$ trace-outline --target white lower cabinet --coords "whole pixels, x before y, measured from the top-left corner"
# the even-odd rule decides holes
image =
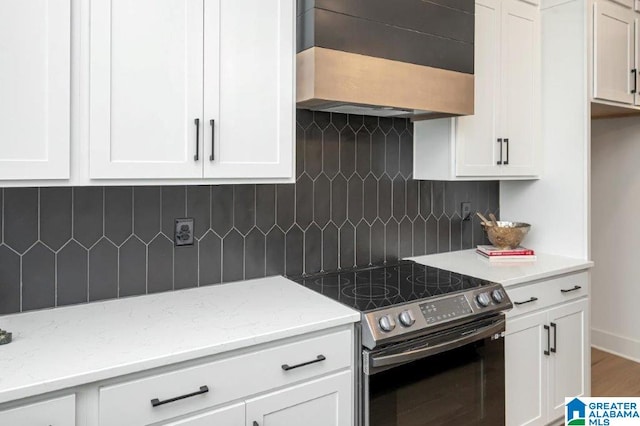
[[[247,426],[288,426],[298,424],[308,426],[333,426],[350,425],[352,421],[353,410],[352,387],[352,371],[345,371],[338,374],[305,383],[247,401],[246,406]]]
[[[75,394],[63,397],[49,400],[3,411],[0,411],[0,425],[23,426],[76,426]]]
[[[577,397],[588,395],[587,385],[590,372],[587,355],[589,350],[587,329],[588,299],[585,295],[588,287],[588,275],[584,273],[529,285],[507,291],[516,308],[508,314],[505,343],[506,404],[506,422],[508,426],[535,425],[546,425],[564,416],[564,397]],[[518,309],[524,309],[526,313],[519,314]]]
[[[214,410],[206,413],[186,418],[178,421],[173,421],[165,424],[162,426],[210,426],[214,425],[229,426],[244,426],[245,422],[245,403],[240,403]]]

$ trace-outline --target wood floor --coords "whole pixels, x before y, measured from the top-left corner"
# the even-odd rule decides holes
[[[592,396],[617,396],[640,397],[640,364],[596,349],[592,349]]]

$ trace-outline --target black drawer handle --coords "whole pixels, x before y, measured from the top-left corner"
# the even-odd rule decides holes
[[[503,155],[503,140],[502,138],[498,138],[497,141],[498,144],[500,144],[500,159],[501,160],[497,161],[497,165],[502,165],[503,163],[502,159]]]
[[[204,394],[209,392],[209,388],[205,385],[200,387],[200,390],[192,393],[176,397],[162,401],[156,398],[151,400],[152,407],[156,407],[162,405],[171,403],[188,398],[199,395]]]
[[[326,360],[326,357],[322,355],[318,355],[316,359],[311,361],[309,361],[302,363],[296,365],[290,366],[288,364],[284,364],[280,367],[285,371],[288,371],[294,369],[305,366],[320,362]]]
[[[563,293],[567,293],[579,290],[583,287],[577,285],[570,289],[561,289],[562,294]]]
[[[631,90],[631,94],[636,94],[637,92],[637,69],[632,69],[631,71],[633,82],[633,89]]]
[[[194,161],[199,161],[199,145],[200,125],[200,118],[195,118],[194,122],[196,126],[196,151],[194,157]]]
[[[259,423],[257,421],[253,421],[253,426],[259,426]]]
[[[510,153],[509,140],[507,137],[504,141],[506,145],[506,161],[503,162],[504,165],[509,165],[509,157]]]
[[[212,133],[211,144],[211,153],[209,158],[210,162],[215,160],[215,156],[214,152],[215,148],[215,120],[211,119],[210,122],[211,129]]]
[[[531,297],[529,300],[522,302],[514,302],[514,304],[518,306],[523,305],[525,304],[534,302],[538,300],[539,299],[535,297]]]
[[[557,324],[551,322],[550,325],[553,330],[554,334],[553,341],[553,347],[550,348],[550,352],[555,353],[557,352]]]
[[[550,327],[547,325],[543,325],[544,329],[547,333],[547,349],[543,351],[544,355],[549,356],[551,348],[550,347]]]

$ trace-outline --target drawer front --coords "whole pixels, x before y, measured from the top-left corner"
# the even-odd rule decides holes
[[[333,371],[352,366],[353,337],[350,330],[330,334],[192,367],[186,368],[100,389],[100,426],[121,426],[124,420],[122,416],[125,412],[127,424],[150,424],[211,407]]]
[[[513,317],[557,304],[583,297],[588,295],[588,272],[581,272],[581,273],[555,278],[532,284],[512,289],[506,288],[508,294],[514,305],[513,309],[506,313],[506,317]]]
[[[0,412],[0,425],[25,426],[43,425],[52,426],[76,426],[75,413],[75,394],[63,397]]]

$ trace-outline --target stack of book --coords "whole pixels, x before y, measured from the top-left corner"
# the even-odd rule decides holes
[[[514,249],[499,249],[491,245],[477,245],[477,253],[490,261],[494,261],[498,262],[505,261],[532,261],[536,260],[536,256],[533,250],[521,246]]]

